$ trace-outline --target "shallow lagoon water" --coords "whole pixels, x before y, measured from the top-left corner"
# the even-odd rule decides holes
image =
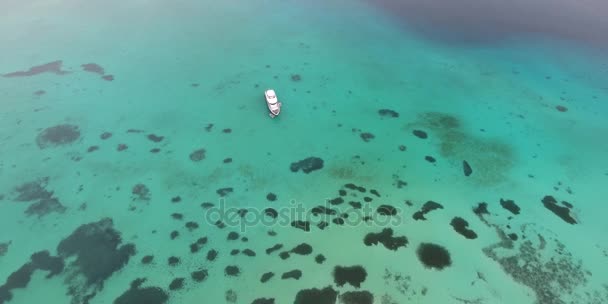
[[[462,23],[432,2],[428,7],[413,1],[335,1],[330,3],[282,1],[216,2],[183,1],[165,2],[8,1],[0,5],[0,103],[0,221],[0,303],[128,303],[603,303],[608,301],[608,246],[603,235],[608,228],[603,212],[608,178],[606,106],[608,78],[603,37],[580,29],[585,24],[599,31],[606,23],[594,13],[604,4],[591,2],[574,10],[560,3],[547,10],[547,17],[572,11],[569,18],[585,21],[567,28],[548,17],[513,28],[512,7],[505,7],[502,22],[493,23],[489,14]],[[283,104],[281,116],[271,120],[262,96],[265,88],[274,88]],[[537,12],[543,1],[530,4],[530,12]]]

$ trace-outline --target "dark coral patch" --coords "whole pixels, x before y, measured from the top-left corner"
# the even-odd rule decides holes
[[[382,215],[389,216],[393,216],[397,215],[397,210],[394,206],[388,205],[381,205],[376,209],[377,213]]]
[[[434,157],[430,156],[425,156],[425,160],[431,163],[435,163],[436,161],[436,160]]]
[[[485,214],[489,214],[488,210],[487,209],[487,203],[483,202],[480,202],[474,209],[473,207],[473,211],[476,215],[481,216]]]
[[[176,196],[172,198],[171,197],[171,202],[174,203],[178,203],[182,201],[180,200],[182,200],[180,196]]]
[[[413,135],[414,135],[419,138],[424,139],[428,138],[428,136],[426,132],[421,130],[414,130],[412,131]]]
[[[362,208],[362,204],[359,202],[351,201],[350,200],[349,205],[355,209],[360,209]]]
[[[191,273],[191,278],[196,282],[203,282],[208,276],[208,271],[204,269],[196,271],[195,271]]]
[[[375,135],[371,133],[367,132],[364,132],[360,134],[361,139],[365,142],[369,142],[375,138]]]
[[[299,161],[291,163],[290,168],[291,172],[296,172],[300,171],[300,170],[306,174],[309,174],[310,172],[322,169],[324,165],[324,161],[321,158],[312,156],[314,157],[309,157]]]
[[[468,177],[469,176],[473,173],[473,171],[471,167],[467,161],[465,160],[463,160],[463,171],[464,175]]]
[[[8,249],[12,242],[10,241],[8,242],[6,242],[0,243],[0,257],[4,256],[8,251]]]
[[[95,63],[89,63],[85,64],[82,64],[81,67],[82,67],[84,71],[101,75],[104,75],[105,73],[105,72],[104,68],[99,65]]]
[[[239,234],[237,232],[231,231],[233,232],[229,232],[227,236],[227,240],[237,240],[239,238]]]
[[[268,254],[270,254],[274,252],[283,248],[283,244],[276,244],[271,247],[266,249],[265,252]]]
[[[379,111],[378,109],[378,114],[382,117],[397,118],[399,117],[399,113],[396,112],[396,111],[388,109],[380,109]]]
[[[196,253],[200,251],[201,247],[200,245],[196,243],[193,243],[189,245],[190,251],[192,253]]]
[[[298,280],[300,279],[302,275],[302,271],[297,269],[283,273],[280,279],[293,279]]]
[[[141,284],[145,282],[145,279],[138,279],[133,281],[130,289],[125,292],[120,296],[114,300],[113,304],[131,304],[135,303],[158,304],[163,304],[167,302],[169,297],[161,288],[155,287],[149,287],[141,288]]]
[[[126,150],[128,147],[128,145],[124,144],[120,143],[122,144],[118,144],[117,149],[117,151],[120,151],[118,152]]]
[[[567,223],[572,224],[577,224],[577,220],[573,218],[570,213],[570,208],[557,205],[557,201],[553,196],[547,195],[542,200],[543,205],[549,210],[559,217]]]
[[[169,288],[169,290],[173,291],[182,289],[184,287],[184,283],[185,279],[183,278],[176,278],[170,283]]]
[[[228,276],[237,276],[241,273],[239,268],[238,266],[230,265],[225,267],[225,275]]]
[[[362,282],[364,282],[367,276],[366,270],[360,265],[356,265],[354,266],[350,266],[346,267],[342,266],[336,266],[333,271],[334,282],[335,282],[337,286],[341,287],[345,284],[348,283],[354,287],[359,288]]]
[[[430,268],[434,268],[440,270],[451,265],[451,257],[447,249],[439,245],[430,243],[421,243],[417,250],[417,255],[419,259],[426,267]]]
[[[330,201],[328,202],[332,205],[338,205],[343,203],[344,201],[345,200],[341,197],[337,197],[333,199],[328,200]]]
[[[228,157],[229,158],[225,158],[223,161],[224,164],[227,164],[232,162],[233,160],[232,158]]]
[[[273,298],[257,298],[250,304],[275,304],[275,299]]]
[[[102,76],[102,79],[108,81],[112,81],[114,80],[114,76],[112,75],[106,75]]]
[[[93,145],[94,146],[89,146],[91,147],[87,148],[87,152],[90,153],[98,150],[99,148],[99,146]]]
[[[220,228],[221,229],[225,228],[226,226],[226,224],[220,220],[219,220],[214,223],[216,227]]]
[[[43,178],[40,178],[34,181],[24,183],[14,188],[17,193],[17,197],[14,199],[19,202],[30,202],[39,200],[50,199],[54,193],[45,189],[47,185],[49,180],[47,176]]]
[[[272,218],[277,218],[278,216],[278,211],[272,208],[267,208],[264,210],[264,214]]]
[[[334,290],[330,285],[322,289],[313,288],[311,289],[304,289],[299,291],[296,295],[294,302],[294,304],[335,304],[337,299],[338,292]]]
[[[393,235],[394,231],[390,228],[384,228],[381,232],[377,233],[369,233],[365,236],[364,240],[364,244],[367,246],[378,245],[376,244],[380,243],[386,247],[387,249],[396,251],[399,247],[405,247],[408,243],[408,239],[404,236],[394,237]]]
[[[316,216],[320,214],[331,215],[336,215],[337,213],[337,211],[333,209],[325,207],[326,206],[316,206],[311,209],[311,213]]]
[[[202,204],[201,202],[201,207],[204,209],[209,209],[215,206],[214,205],[214,204],[210,202],[203,202]]]
[[[148,187],[146,185],[139,183],[132,187],[133,200],[141,200],[146,201],[150,200],[150,191]]]
[[[76,276],[69,276],[68,281],[73,298],[73,302],[84,302],[83,298],[88,297],[85,293],[93,288],[101,288],[106,280],[125,266],[136,252],[135,245],[129,243],[122,245],[122,240],[119,232],[114,229],[112,219],[104,217],[101,221],[85,224],[80,226],[69,236],[61,241],[57,247],[57,251],[61,257],[68,258],[72,261],[68,266],[72,274],[79,274]]]
[[[274,272],[267,272],[265,273],[264,273],[260,279],[260,282],[264,283],[268,282],[268,280],[272,279],[273,276],[274,278]]]
[[[412,217],[416,220],[426,220],[425,215],[434,210],[439,209],[443,209],[442,205],[436,202],[432,201],[427,201],[422,207],[419,211],[415,212]]]
[[[373,294],[368,291],[349,291],[340,295],[340,302],[343,304],[373,304]]]
[[[202,149],[198,149],[190,153],[189,157],[191,161],[196,162],[198,162],[204,159],[205,159],[206,151],[205,149],[201,148]]]
[[[152,263],[152,262],[154,258],[154,256],[152,255],[147,255],[143,257],[142,256],[141,263],[144,264],[148,264]]]
[[[27,216],[37,216],[39,219],[51,213],[64,213],[67,208],[60,203],[56,198],[46,198],[32,204],[24,211]]]
[[[100,139],[105,140],[110,138],[111,136],[112,138],[112,133],[108,132],[104,132],[100,135]]]
[[[81,134],[78,126],[69,124],[64,124],[51,127],[45,129],[37,135],[36,140],[37,145],[41,149],[62,145],[70,144],[79,139]]]
[[[333,220],[332,218],[332,223],[336,224],[337,225],[344,225],[345,222],[343,218],[334,218]]]
[[[245,249],[242,251],[242,255],[243,254],[247,256],[252,257],[256,256],[256,254],[253,250],[249,249]]]
[[[222,197],[224,197],[233,192],[235,190],[231,187],[225,187],[216,190],[216,193]]]
[[[512,200],[506,199],[508,200],[503,200],[501,197],[500,201],[500,205],[505,209],[509,211],[515,215],[518,215],[520,212],[520,207]]]
[[[179,265],[181,261],[179,257],[173,256],[172,256],[167,259],[167,261],[169,266],[175,266]]]
[[[197,244],[201,246],[205,245],[208,241],[208,238],[206,237],[202,237],[200,238],[196,241],[196,245]]]
[[[63,271],[65,266],[64,261],[62,257],[55,257],[51,256],[49,252],[45,250],[46,251],[40,251],[33,254],[30,256],[32,268],[50,272],[46,276],[46,278],[50,278],[55,275],[59,274]]]
[[[291,253],[293,253],[301,255],[307,255],[311,254],[313,250],[311,245],[310,245],[306,243],[302,243],[298,245],[290,250]]]
[[[292,81],[296,82],[301,81],[301,75],[297,74],[292,74],[290,78],[291,78]]]
[[[268,201],[276,201],[277,197],[276,194],[272,193],[268,193],[266,197]]]
[[[209,261],[213,261],[217,258],[218,254],[218,251],[214,249],[211,249],[207,254],[206,259]]]
[[[164,136],[159,136],[154,134],[150,134],[148,135],[147,136],[147,137],[150,141],[155,142],[157,143],[162,141],[164,138]]]
[[[562,105],[558,105],[554,108],[560,112],[567,112],[568,110],[568,108]]]
[[[462,218],[458,217],[454,217],[451,221],[450,225],[454,228],[454,230],[468,239],[476,239],[477,235],[473,230],[469,229],[468,230],[469,223],[465,220]]]
[[[31,67],[28,71],[18,71],[9,73],[2,75],[5,77],[28,77],[36,75],[43,73],[52,73],[58,75],[62,75],[67,74],[70,72],[61,70],[63,62],[60,60],[52,62],[36,66]]]
[[[189,231],[192,231],[199,228],[199,224],[195,222],[191,221],[190,221],[186,223],[185,226]]]
[[[315,262],[319,264],[323,264],[324,263],[326,259],[324,255],[322,254],[318,254],[315,258]]]
[[[295,228],[300,229],[307,232],[310,231],[310,222],[306,221],[297,220],[291,222],[291,226]]]
[[[231,303],[236,303],[237,301],[237,295],[236,291],[230,289],[225,292],[225,298],[226,302]]]
[[[371,188],[370,193],[378,197],[382,197],[381,196],[377,190],[373,189],[372,190]]]
[[[38,96],[42,96],[42,95],[46,94],[46,91],[44,90],[38,90],[34,92],[34,95]]]
[[[160,148],[154,148],[150,150],[151,153],[156,154],[160,152]]]
[[[7,279],[5,284],[0,287],[0,303],[8,302],[12,299],[12,295],[11,290],[24,288],[28,285],[35,270],[32,264],[29,262],[20,267],[18,270],[10,274]]]

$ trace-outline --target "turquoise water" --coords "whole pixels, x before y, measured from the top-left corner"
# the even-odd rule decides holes
[[[9,1],[0,2],[0,278],[0,303],[363,303],[608,303],[608,252],[605,199],[608,195],[608,123],[608,70],[603,30],[608,28],[600,13],[606,5],[595,0],[579,6],[542,1],[460,10],[439,1],[262,1]],[[264,89],[273,88],[282,104],[281,115],[271,120],[264,99]]]

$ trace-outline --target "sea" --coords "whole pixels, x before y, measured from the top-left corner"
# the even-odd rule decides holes
[[[0,0],[0,303],[133,304],[195,303],[288,304],[393,304],[416,303],[492,304],[608,304],[608,20],[608,4],[602,0],[571,1],[559,0],[308,0],[171,0]],[[279,116],[271,117],[264,92],[274,90],[281,106]]]

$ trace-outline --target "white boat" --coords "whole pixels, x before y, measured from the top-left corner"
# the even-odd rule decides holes
[[[272,119],[280,114],[280,109],[282,105],[281,102],[279,102],[277,97],[275,91],[271,89],[269,89],[265,91],[265,96],[268,108],[270,112],[269,114]]]

